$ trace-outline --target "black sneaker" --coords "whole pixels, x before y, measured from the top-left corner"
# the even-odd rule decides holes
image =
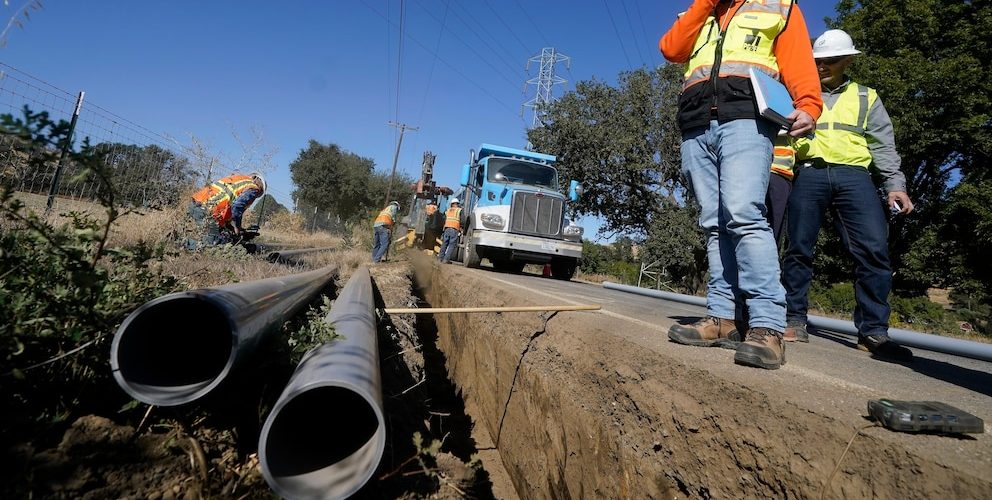
[[[894,342],[886,335],[880,334],[872,335],[860,336],[858,342],[859,348],[870,352],[877,357],[895,361],[909,362],[913,360],[913,355],[911,350]]]

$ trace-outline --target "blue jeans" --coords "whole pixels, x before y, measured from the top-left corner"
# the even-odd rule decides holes
[[[386,225],[374,226],[374,236],[372,260],[374,262],[380,262],[384,257],[387,252],[390,245],[391,231]]]
[[[708,282],[707,307],[709,315],[726,319],[735,319],[735,304],[739,302],[746,306],[751,328],[763,327],[782,332],[785,325],[785,295],[780,279],[779,261],[773,234],[766,219],[765,199],[768,188],[772,155],[772,144],[776,131],[770,123],[763,120],[740,119],[722,123],[711,121],[709,127],[700,127],[684,132],[681,150],[683,172],[701,207],[699,222],[705,233],[710,277]]]
[[[442,241],[438,257],[439,260],[443,262],[450,262],[454,254],[457,247],[460,234],[459,230],[452,228],[445,228],[442,234]]]
[[[854,166],[833,165],[819,168],[803,167],[797,172],[788,209],[788,224],[789,242],[783,262],[783,279],[787,294],[787,317],[790,321],[807,322],[808,294],[813,272],[813,251],[826,209],[830,209],[834,215],[836,227],[844,246],[856,262],[854,322],[860,335],[887,334],[890,309],[887,299],[891,288],[891,270],[888,252],[888,231],[886,219],[877,190],[867,169]]]

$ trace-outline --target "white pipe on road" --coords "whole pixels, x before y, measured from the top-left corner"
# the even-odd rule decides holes
[[[894,341],[905,346],[992,362],[992,344],[978,342],[930,334],[895,328],[889,328],[889,337]],[[706,306],[706,298],[661,291],[604,281],[602,285],[606,288],[702,307]],[[842,320],[813,315],[809,315],[807,319],[809,325],[817,329],[829,331],[851,336],[857,336],[857,329],[851,321]]]

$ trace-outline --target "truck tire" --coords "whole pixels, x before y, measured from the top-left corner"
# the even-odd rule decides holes
[[[577,263],[576,259],[566,258],[561,259],[556,259],[551,262],[551,268],[552,278],[560,280],[567,281],[571,280],[575,273],[577,267]]]
[[[481,258],[476,248],[472,237],[467,235],[463,238],[465,241],[463,256],[463,262],[466,268],[479,268],[481,263]]]

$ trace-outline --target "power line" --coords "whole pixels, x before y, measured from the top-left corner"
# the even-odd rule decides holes
[[[511,107],[491,93],[491,92],[464,73],[458,68],[439,56],[437,52],[433,51],[417,39],[411,35],[407,34],[405,36],[418,45],[429,54],[433,55],[447,67],[467,82],[476,87],[489,97],[499,104],[510,113],[519,118],[519,114],[512,109]],[[364,0],[360,0],[366,7],[382,18],[388,20],[386,16],[370,5]]]
[[[646,66],[646,63],[640,48],[640,44],[637,40],[635,33],[633,24],[631,20],[625,0],[621,0],[621,2],[628,25],[630,28],[630,33],[632,38],[634,42],[634,45],[641,63]]]
[[[437,53],[440,48],[441,39],[442,39],[449,8],[448,2],[445,2],[445,8],[441,22],[441,28],[438,32],[438,37],[435,46],[435,55],[432,60],[428,76],[427,83],[425,87],[424,94],[422,101],[421,108],[418,118],[418,123],[422,123],[424,112],[426,108],[426,104],[437,60]]]
[[[609,19],[620,45],[626,61],[628,68],[633,69],[633,65],[631,63],[627,52],[622,39],[616,25],[611,11],[608,5],[607,0],[603,0],[604,6],[608,14]]]
[[[552,45],[544,35],[542,28],[537,24],[529,14],[522,4],[518,0],[514,0],[519,9],[523,12],[524,16],[531,24],[534,29],[534,32],[540,35],[546,47]]]
[[[400,98],[400,94],[402,78],[403,43],[404,36],[405,16],[404,8],[405,4],[404,0],[400,0],[400,16],[399,33],[398,48],[397,63],[396,86],[395,119],[399,120]]]
[[[470,45],[455,33],[449,29],[448,32],[453,36],[485,64],[489,66],[495,74],[497,74],[512,86],[517,85],[505,75],[505,72],[498,69],[484,56],[477,51]],[[425,9],[432,18],[434,15]],[[433,19],[437,20],[436,17]]]
[[[516,73],[518,76],[521,72],[519,66],[515,66],[509,62],[496,49],[480,36],[478,36],[478,40],[490,51],[509,69],[511,73]],[[455,10],[451,9],[452,14],[465,25],[470,25],[471,23],[467,21]],[[448,31],[457,39],[466,46],[468,46],[467,42],[463,40],[449,28]],[[445,0],[443,3],[445,4],[446,12],[452,2],[449,0]],[[432,17],[435,17],[425,8]],[[446,26],[442,25],[442,29],[446,28]],[[457,1],[453,3],[457,5]]]
[[[637,11],[637,16],[639,19],[642,33],[646,43],[646,47],[650,47],[652,48],[649,54],[654,54],[660,57],[660,52],[658,48],[658,39],[653,40],[648,36],[644,21],[644,17],[639,6],[639,1],[635,0],[634,4]],[[654,58],[649,56],[649,60]]]
[[[495,9],[493,9],[488,0],[483,0],[487,7],[494,15],[506,29],[510,34],[521,46],[526,51],[532,50],[526,46],[516,34],[510,26],[499,14]]]

